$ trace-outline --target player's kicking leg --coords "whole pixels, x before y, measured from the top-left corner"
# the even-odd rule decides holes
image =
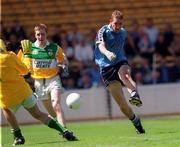
[[[122,65],[119,70],[118,73],[119,77],[123,83],[127,88],[131,95],[130,98],[129,102],[133,105],[135,105],[139,107],[142,106],[142,102],[138,93],[136,89],[137,89],[136,84],[132,79],[131,76],[130,68],[129,65]]]

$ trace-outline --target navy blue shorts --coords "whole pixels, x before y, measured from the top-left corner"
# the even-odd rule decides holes
[[[122,61],[121,61],[116,64],[115,65],[106,67],[101,70],[101,75],[104,83],[106,87],[111,83],[115,82],[113,81],[118,81],[122,82],[121,81],[118,75],[118,71],[122,65],[129,65],[128,62],[129,61],[124,60]]]

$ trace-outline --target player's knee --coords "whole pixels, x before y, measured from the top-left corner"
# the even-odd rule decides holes
[[[119,73],[119,76],[120,78],[123,82],[127,80],[126,74],[124,73]]]
[[[130,73],[124,73],[120,74],[120,79],[124,82],[128,81],[131,77],[129,74]]]

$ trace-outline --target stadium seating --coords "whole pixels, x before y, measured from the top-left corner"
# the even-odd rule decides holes
[[[30,33],[34,25],[41,22],[46,24],[51,27],[55,24],[61,24],[62,28],[66,30],[70,29],[69,23],[74,23],[78,24],[80,31],[84,32],[85,34],[88,33],[91,28],[97,29],[103,24],[107,23],[109,17],[111,13],[114,9],[120,9],[125,15],[125,23],[124,25],[128,28],[130,25],[132,19],[138,19],[138,20],[142,26],[144,23],[144,19],[148,17],[153,18],[156,25],[162,30],[164,23],[169,22],[167,23],[172,23],[174,28],[176,32],[180,32],[179,17],[179,10],[180,0],[175,0],[171,1],[167,0],[158,0],[154,1],[150,0],[98,0],[53,0],[52,1],[46,0],[2,0],[2,17],[3,23],[7,26],[11,26],[14,19],[19,19],[22,25],[24,25],[28,32]]]

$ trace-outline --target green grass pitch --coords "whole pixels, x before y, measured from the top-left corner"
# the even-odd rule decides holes
[[[177,117],[145,118],[142,121],[144,127],[146,131],[146,134],[142,135],[136,133],[134,128],[130,121],[126,119],[122,120],[92,121],[94,122],[83,122],[69,123],[67,124],[68,128],[74,132],[79,139],[79,141],[69,142],[64,139],[60,136],[59,136],[57,132],[43,125],[35,125],[21,126],[21,129],[26,140],[26,144],[21,147],[180,147],[180,116]],[[10,131],[9,127],[2,127],[1,130],[1,147],[11,147],[13,139]]]

